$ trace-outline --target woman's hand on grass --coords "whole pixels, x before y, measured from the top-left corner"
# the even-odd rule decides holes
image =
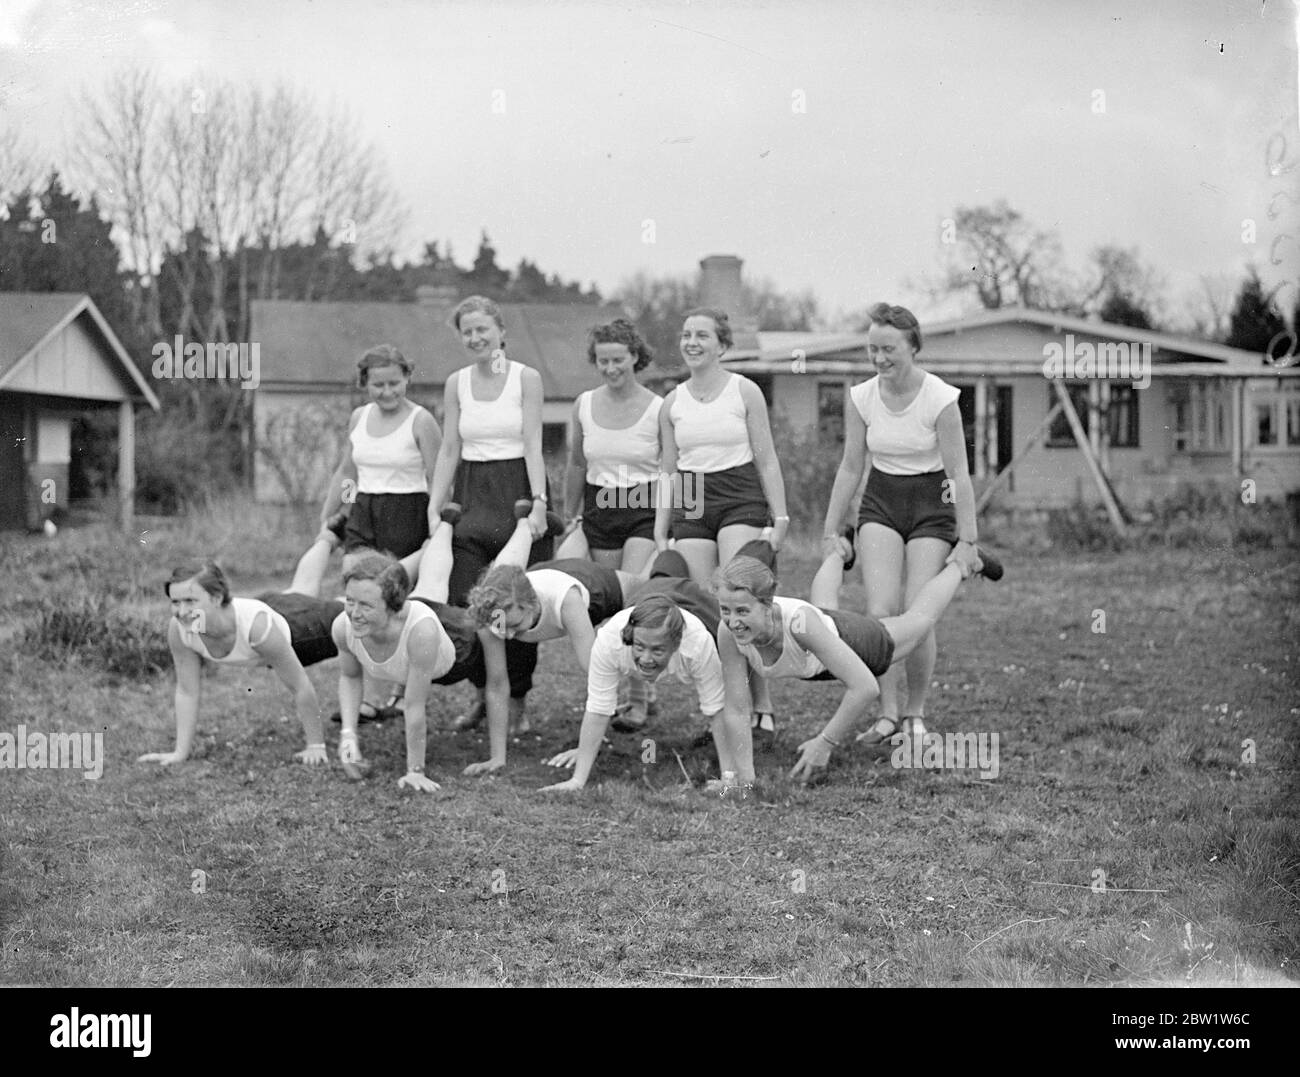
[[[493,773],[504,768],[506,764],[506,760],[493,758],[486,761],[470,764],[463,770],[463,776],[474,777],[481,776]]]
[[[422,792],[431,793],[440,791],[439,785],[421,773],[413,771],[408,773],[398,780],[399,788],[408,788]]]
[[[547,786],[538,791],[542,793],[563,792],[579,792],[584,788],[584,784],[578,782],[576,778],[569,778],[568,780]]]
[[[818,735],[798,746],[799,759],[789,774],[789,778],[801,780],[806,785],[824,778],[828,769],[831,751],[830,745]]]
[[[545,761],[545,765],[553,767],[558,767],[571,768],[575,766],[579,750],[575,748],[564,751]]]
[[[137,761],[142,763],[153,762],[165,766],[171,765],[185,761],[187,757],[182,755],[179,752],[173,751],[172,752],[156,753],[147,753],[138,757]]]
[[[309,745],[304,749],[294,754],[294,759],[308,766],[316,766],[329,763],[326,747],[323,743],[315,745]]]

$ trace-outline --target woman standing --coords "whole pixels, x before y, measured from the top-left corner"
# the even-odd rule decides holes
[[[757,384],[722,367],[721,357],[734,341],[727,314],[713,308],[700,308],[687,313],[680,338],[680,352],[691,377],[667,395],[661,413],[662,469],[664,474],[656,512],[655,547],[666,550],[670,531],[697,584],[706,588],[719,563],[728,563],[746,543],[760,538],[769,525],[772,549],[779,549],[789,524],[783,479],[773,443],[766,404]],[[770,700],[765,689],[755,693],[752,727],[760,746],[769,747],[775,733]]]
[[[916,365],[923,338],[916,317],[905,308],[881,303],[871,308],[867,348],[878,375],[850,389],[853,406],[846,411],[845,446],[825,518],[824,553],[844,552],[840,529],[870,454],[870,473],[857,517],[857,532],[869,613],[876,618],[894,617],[914,604],[923,587],[949,563],[957,563],[964,576],[979,568],[975,506],[958,403],[959,390]],[[899,731],[923,735],[926,695],[936,663],[936,644],[932,628],[906,658],[907,704],[900,721],[897,670],[880,677],[880,718],[860,739],[877,745]]]
[[[535,539],[529,561],[548,560],[554,555],[547,517],[549,494],[542,452],[542,382],[537,371],[506,358],[504,321],[497,305],[485,297],[471,296],[456,306],[452,320],[471,363],[448,378],[444,394],[446,433],[436,462],[428,510],[427,534],[437,526],[445,502],[454,501],[464,508],[453,530],[453,563],[448,583],[450,604],[466,606],[470,589],[513,534],[516,525],[515,502],[529,498],[534,506],[527,518]],[[517,731],[525,731],[524,700],[537,659],[536,645],[511,641],[511,669],[520,675],[512,684],[511,717]],[[482,697],[472,711],[457,721],[457,728],[471,728],[484,718]]]
[[[634,376],[651,362],[652,353],[634,326],[623,318],[594,328],[589,335],[588,356],[606,384],[579,396],[573,408],[565,499],[566,514],[580,526],[593,562],[636,575],[641,572],[654,554],[655,501],[660,471],[660,415],[663,399],[639,383]]]
[[[367,391],[371,402],[353,410],[342,458],[321,514],[322,528],[337,527],[336,513],[352,499],[343,538],[344,552],[363,546],[386,551],[400,559],[418,550],[429,535],[429,505],[434,468],[443,435],[431,413],[405,398],[413,367],[397,348],[382,344],[366,352],[358,362],[358,382]]]

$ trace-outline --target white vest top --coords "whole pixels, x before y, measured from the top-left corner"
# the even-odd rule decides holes
[[[367,434],[367,423],[377,409],[377,404],[366,405],[350,435],[353,461],[357,469],[358,492],[369,494],[404,494],[425,492],[428,488],[429,480],[425,472],[423,457],[414,436],[413,426],[416,413],[426,410],[414,404],[402,423],[392,432],[379,438]]]
[[[707,404],[698,403],[684,382],[676,388],[670,412],[678,453],[678,468],[685,471],[711,473],[736,467],[752,462],[754,458],[746,420],[747,412],[740,390],[740,376],[729,373],[729,380],[718,397]]]
[[[526,577],[537,596],[540,606],[540,615],[537,625],[526,631],[518,634],[515,638],[525,642],[540,642],[562,637],[566,634],[562,619],[562,606],[565,598],[571,589],[577,588],[585,610],[590,605],[590,592],[581,582],[571,575],[555,569],[539,569],[526,572]]]
[[[787,597],[775,596],[772,604],[780,610],[782,622],[782,651],[777,660],[770,666],[764,666],[757,647],[751,644],[742,645],[737,642],[737,648],[755,671],[766,677],[808,679],[824,671],[826,667],[816,655],[802,646],[792,635],[792,624],[801,611],[804,618],[818,618],[838,639],[839,631],[833,620],[821,610],[802,600]]]
[[[871,466],[884,473],[896,475],[919,475],[943,470],[944,466],[938,446],[937,419],[941,411],[960,397],[960,390],[927,371],[923,383],[915,398],[902,412],[893,412],[886,407],[880,396],[878,376],[850,388],[850,397],[867,427],[866,445],[871,457]]]
[[[254,646],[259,646],[266,641],[274,628],[278,628],[286,641],[292,643],[292,636],[288,623],[282,615],[258,599],[233,597],[230,604],[236,619],[235,641],[229,655],[218,658],[211,655],[201,635],[178,624],[181,642],[187,647],[207,659],[220,664],[245,666],[267,664],[267,660],[254,650]],[[268,614],[267,628],[255,642],[250,637],[253,619],[261,612]]]
[[[432,619],[437,638],[437,659],[431,681],[449,672],[455,656],[454,646],[433,610],[420,601],[408,601],[408,612],[393,655],[383,662],[375,661],[366,650],[363,642],[355,637],[351,624],[345,613],[338,615],[343,619],[347,647],[370,678],[399,685],[405,685],[409,674],[408,637],[413,627],[423,621]]]
[[[659,421],[663,400],[656,395],[634,426],[622,429],[611,429],[598,425],[593,418],[592,390],[580,394],[578,415],[584,456],[587,462],[586,482],[594,486],[628,488],[651,482],[658,477],[660,469],[660,442]]]
[[[479,462],[524,458],[525,453],[523,437],[522,364],[509,360],[505,386],[497,399],[489,402],[477,401],[472,394],[472,367],[468,366],[458,371],[459,433],[462,441],[461,458],[466,461]]]

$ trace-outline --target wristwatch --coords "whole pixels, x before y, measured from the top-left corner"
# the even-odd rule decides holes
[[[535,494],[531,497],[533,501],[540,501],[544,504],[550,505],[546,494],[542,493],[543,494]]]

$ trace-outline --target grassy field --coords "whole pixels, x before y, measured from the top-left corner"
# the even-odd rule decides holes
[[[797,744],[818,729],[837,701],[833,685],[776,685],[780,739],[773,755],[759,757],[760,793],[743,803],[701,793],[712,753],[686,747],[696,730],[685,691],[663,687],[651,764],[638,737],[613,735],[584,794],[558,802],[535,793],[553,775],[539,760],[575,742],[584,686],[562,644],[544,645],[532,710],[546,724],[514,745],[508,771],[480,781],[458,776],[465,764],[485,757],[485,733],[453,734],[445,727],[469,697],[460,687],[438,695],[429,766],[443,793],[424,797],[396,788],[405,753],[400,722],[362,728],[374,768],[364,784],[290,761],[301,740],[287,694],[266,670],[207,677],[196,757],[172,770],[133,762],[138,754],[172,747],[171,672],[150,673],[167,613],[158,585],[181,555],[219,550],[241,594],[286,579],[309,526],[287,515],[225,511],[124,539],[99,529],[0,541],[0,732],[104,730],[104,777],[92,782],[71,771],[0,770],[0,981],[65,985],[274,984],[734,984],[879,985],[1292,983],[1300,960],[1300,806],[1295,789],[1299,572],[1292,551],[1180,550],[1100,555],[1008,551],[1006,580],[965,589],[941,626],[932,728],[1000,734],[1000,774],[893,769],[887,757],[849,748],[835,754],[829,783],[807,790],[784,781]],[[783,554],[786,591],[805,594],[813,565]],[[332,710],[335,662],[309,672]],[[862,608],[861,590],[846,588],[845,606]]]

